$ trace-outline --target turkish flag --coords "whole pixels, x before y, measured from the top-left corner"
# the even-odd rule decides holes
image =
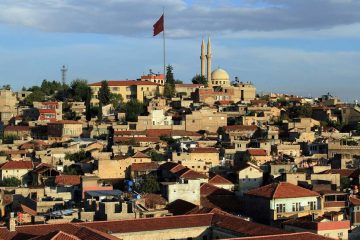
[[[157,35],[163,31],[164,31],[164,15],[162,15],[159,19],[153,26],[153,36],[156,36]]]

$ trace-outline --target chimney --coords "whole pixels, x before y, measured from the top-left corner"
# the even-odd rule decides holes
[[[16,230],[16,219],[13,211],[12,213],[11,211],[9,220],[8,225],[8,230],[11,232],[15,232]]]

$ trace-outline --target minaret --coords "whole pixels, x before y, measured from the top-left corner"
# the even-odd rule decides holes
[[[211,60],[212,56],[211,49],[211,44],[210,37],[208,38],[207,49],[207,56],[206,54],[207,60],[207,77],[208,85],[210,86],[212,85],[211,72],[211,63],[212,65]]]
[[[204,76],[205,78],[205,46],[204,39],[202,39],[201,50],[200,61],[201,59],[201,76]]]

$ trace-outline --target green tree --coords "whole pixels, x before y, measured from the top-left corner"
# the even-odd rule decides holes
[[[166,68],[166,80],[164,88],[164,96],[168,98],[171,98],[175,96],[176,92],[175,85],[175,81],[173,71],[173,67],[170,65],[169,64]]]
[[[137,121],[138,116],[144,113],[145,111],[145,105],[137,100],[135,99],[133,99],[131,100],[125,104],[123,104],[121,111],[126,113],[126,121],[135,122]]]
[[[7,135],[3,137],[3,144],[13,144],[15,140],[18,140],[19,138],[18,136],[14,135]]]
[[[293,119],[293,118],[306,117],[311,117],[312,113],[312,109],[311,105],[307,103],[301,106],[295,106],[288,109],[289,115],[289,117]]]
[[[110,89],[106,80],[105,80],[101,82],[101,86],[99,90],[98,97],[99,100],[102,104],[104,106],[110,103],[110,93],[111,95]]]
[[[76,163],[89,158],[91,157],[91,153],[90,152],[86,152],[83,150],[79,150],[81,151],[70,154],[69,153],[65,154],[65,159],[67,159],[71,161],[76,162]]]
[[[192,83],[195,84],[202,84],[206,85],[208,84],[207,79],[203,76],[198,74],[196,75],[192,78]]]
[[[61,83],[54,80],[53,81],[49,81],[45,79],[42,82],[41,87],[40,85],[41,90],[46,96],[50,96],[61,90],[62,90],[62,85]]]
[[[63,174],[66,175],[78,175],[76,168],[72,165],[70,166],[64,166],[64,169]]]
[[[88,88],[87,91],[85,103],[86,111],[86,120],[89,121],[90,121],[92,117],[91,108],[91,88]]]
[[[166,158],[163,154],[156,152],[158,151],[152,150],[148,153],[150,153],[151,160],[154,161],[165,161],[166,159]]]
[[[99,122],[102,122],[103,118],[102,102],[100,100],[99,105],[97,119]]]
[[[87,80],[83,79],[76,79],[72,81],[70,86],[71,88],[71,92],[72,98],[76,101],[86,101],[87,97],[88,96],[90,87],[88,85]]]
[[[27,105],[32,106],[33,104],[33,102],[40,102],[45,101],[46,96],[44,92],[43,92],[39,89],[34,91],[29,95],[25,98],[24,103]]]
[[[121,105],[123,101],[123,99],[122,95],[118,94],[111,93],[110,96],[110,103],[113,105],[114,109],[118,109]]]
[[[178,79],[173,82],[176,84],[183,84],[183,81],[182,81]]]
[[[156,193],[160,191],[160,186],[158,181],[157,180],[156,176],[152,175],[154,174],[149,174],[143,176],[138,180],[136,186],[135,184],[135,188],[138,192],[143,193]]]
[[[0,181],[0,186],[9,187],[17,187],[21,185],[21,180],[18,179],[14,177],[10,177],[8,178],[4,178],[4,179]]]

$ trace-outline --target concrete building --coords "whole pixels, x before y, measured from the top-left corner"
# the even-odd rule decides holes
[[[122,96],[125,103],[133,99],[135,99],[142,103],[145,99],[149,99],[156,96],[156,92],[162,93],[164,88],[160,84],[149,81],[122,80],[110,80],[112,81],[107,81],[110,89],[110,92],[114,94],[118,94]],[[97,105],[99,101],[98,98],[98,92],[101,87],[101,82],[97,82],[88,85],[92,90],[92,97],[91,104]]]
[[[130,177],[131,173],[131,165],[135,163],[149,163],[151,162],[151,158],[147,155],[140,152],[135,153],[132,157],[126,157],[120,156],[113,159],[100,159],[98,165],[98,175],[100,178],[111,179],[124,179]]]
[[[216,133],[219,127],[222,127],[227,125],[227,115],[223,113],[219,113],[213,110],[209,109],[201,109],[198,111],[193,111],[192,114],[189,114],[185,116],[185,130],[187,131],[191,131],[196,132],[200,130],[205,130],[212,133]]]
[[[49,121],[47,122],[53,121],[57,121],[62,120],[62,102],[33,102],[33,105],[34,107],[37,111],[39,115],[37,120],[42,121]]]
[[[173,125],[173,123],[172,116],[165,114],[164,110],[160,109],[158,110],[154,110],[147,116],[138,116],[137,130],[140,131],[148,129],[155,129],[160,127],[158,126],[169,126]]]
[[[8,124],[9,120],[13,117],[17,115],[17,107],[18,101],[16,95],[12,90],[6,89],[0,89],[0,121],[5,122],[3,123]]]
[[[62,141],[62,140],[71,138],[76,137],[80,137],[82,133],[82,123],[77,121],[67,120],[64,120],[60,121],[48,123],[48,137],[50,141]]]
[[[279,220],[294,218],[313,214],[318,214],[322,212],[322,209],[320,195],[316,192],[285,182],[281,182],[279,183],[274,183],[248,191],[244,195],[244,209],[247,215],[251,217],[257,221],[269,224],[274,224]]]
[[[3,180],[6,178],[12,178],[12,177],[16,178],[20,180],[22,184],[27,184],[31,180],[29,175],[27,174],[33,169],[33,165],[32,161],[8,161],[0,165],[0,179]]]
[[[263,172],[259,167],[254,164],[248,162],[236,170],[238,177],[238,185],[237,194],[242,195],[252,189],[255,189],[259,187],[263,184]]]

